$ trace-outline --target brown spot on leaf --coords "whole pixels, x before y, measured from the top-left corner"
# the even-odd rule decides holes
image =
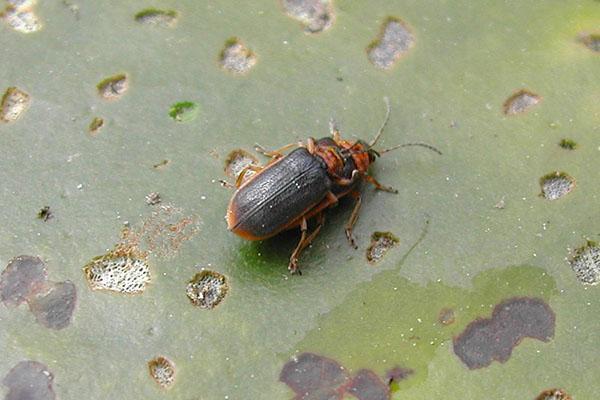
[[[52,387],[54,376],[45,365],[35,361],[22,361],[12,368],[4,378],[2,384],[9,389],[4,398],[6,400],[54,400],[56,397]]]
[[[225,172],[229,177],[233,178],[237,178],[240,173],[249,165],[258,165],[258,161],[256,157],[246,151],[242,149],[237,149],[229,153],[225,161]],[[243,176],[248,177],[253,175],[255,171],[247,170]]]
[[[148,362],[148,366],[150,375],[155,382],[161,387],[165,389],[170,388],[173,384],[175,380],[175,372],[176,374],[175,365],[170,360],[164,357],[160,356]]]
[[[448,308],[444,308],[442,309],[441,309],[438,315],[438,322],[443,325],[447,326],[453,324],[455,321],[455,313],[453,309]]]
[[[335,18],[335,13],[332,2],[331,0],[282,0],[282,5],[287,15],[302,23],[305,28],[305,33],[318,33],[327,30],[333,25]]]
[[[76,301],[76,288],[74,284],[68,280],[64,282],[54,283],[49,284],[46,292],[42,295],[38,295],[29,301],[29,306],[31,311],[35,316],[38,322],[48,328],[59,330],[65,328],[70,324]]]
[[[29,6],[18,6],[8,5],[0,14],[0,18],[2,19],[14,30],[21,33],[32,33],[38,31],[43,27],[39,19],[34,12]]]
[[[105,79],[98,84],[97,87],[99,94],[101,97],[107,100],[115,100],[121,98],[125,93],[128,89],[129,85],[127,75],[125,74],[119,74]]]
[[[15,87],[9,87],[3,96],[0,105],[0,121],[5,122],[13,122],[19,119],[29,106],[30,102],[30,96],[25,92]]]
[[[537,396],[535,400],[572,400],[572,397],[565,392],[564,390],[560,389],[550,389],[542,392]]]
[[[0,276],[0,299],[6,306],[17,306],[33,298],[39,291],[43,290],[46,284],[47,274],[46,264],[38,257],[23,255],[16,257],[10,261],[5,269]]]
[[[256,55],[243,44],[239,38],[231,38],[226,42],[219,59],[221,67],[230,72],[237,74],[242,74],[246,73],[256,64],[257,60]]]
[[[136,22],[143,24],[150,25],[155,25],[165,27],[175,27],[178,17],[176,10],[162,10],[153,8],[149,8],[141,11],[136,14],[134,18]]]
[[[88,128],[91,135],[96,135],[104,125],[104,121],[102,118],[98,117],[94,117],[91,122]]]
[[[399,243],[399,239],[390,232],[374,232],[371,237],[371,243],[366,252],[366,257],[369,263],[375,263],[380,261],[387,252],[389,250],[394,247]]]
[[[522,113],[527,111],[531,108],[539,103],[543,99],[538,95],[525,89],[521,89],[509,97],[505,102],[503,106],[504,113],[507,115],[514,115]]]
[[[400,19],[393,17],[388,17],[384,23],[378,38],[367,47],[367,54],[370,61],[377,67],[381,69],[389,69],[405,54],[415,45],[415,38],[406,24]]]
[[[189,282],[186,289],[186,293],[193,305],[206,309],[211,309],[218,305],[224,298],[227,294],[229,288],[226,277],[218,272],[207,270],[203,270],[196,274]]]
[[[553,311],[543,300],[535,298],[516,298],[507,299],[494,307],[491,319],[478,319],[470,323],[460,335],[454,338],[454,352],[469,369],[475,369],[489,366],[494,359],[502,364],[510,358],[513,348],[519,344],[523,338],[529,337],[547,342],[554,336],[555,316]]]

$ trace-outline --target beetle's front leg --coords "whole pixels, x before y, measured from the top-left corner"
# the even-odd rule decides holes
[[[368,182],[374,185],[377,190],[380,190],[388,192],[397,194],[399,190],[393,189],[395,188],[389,186],[385,186],[379,183],[376,179],[369,175],[365,174],[363,174],[364,179]]]
[[[355,241],[353,234],[353,227],[357,220],[362,201],[360,192],[354,191],[349,194],[355,198],[355,205],[351,215],[348,221],[345,226],[345,233],[350,245],[355,249],[359,249]]]
[[[301,271],[298,267],[298,258],[303,249],[307,247],[314,239],[320,231],[324,221],[323,213],[319,213],[317,219],[318,217],[318,224],[312,232],[308,236],[306,231],[308,231],[306,218],[303,217],[300,226],[302,234],[301,233],[301,238],[290,258],[290,262],[288,266],[289,271],[293,274],[297,273],[301,275]]]

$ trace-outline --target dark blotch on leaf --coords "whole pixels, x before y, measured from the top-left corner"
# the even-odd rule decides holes
[[[49,284],[49,289],[44,295],[38,296],[29,301],[30,310],[35,316],[38,322],[48,328],[59,330],[67,327],[70,323],[76,303],[76,288],[74,284],[68,280],[64,282],[54,283]]]
[[[343,367],[334,360],[311,353],[302,353],[296,358],[285,364],[280,374],[280,381],[288,385],[297,395],[296,399],[314,399],[325,400],[333,398],[336,399],[341,398],[341,394],[336,395],[337,389],[346,382],[348,378]]]
[[[22,255],[11,260],[0,276],[0,299],[4,304],[12,306],[17,306],[22,303],[29,300],[45,287],[47,276],[46,264],[40,258],[26,255]]]
[[[4,386],[8,387],[8,392],[3,399],[7,400],[54,400],[56,397],[52,387],[53,379],[53,375],[44,364],[33,361],[22,361],[12,368],[4,378],[2,382]]]
[[[494,308],[491,319],[478,319],[470,323],[460,335],[454,338],[454,352],[469,369],[475,369],[489,366],[493,360],[503,363],[510,358],[513,348],[518,345],[523,338],[528,337],[547,342],[554,336],[555,316],[553,311],[543,300],[535,298],[511,298],[500,303]]]
[[[363,369],[356,374],[349,384],[346,391],[360,400],[385,400],[389,399],[390,393],[389,389],[375,373],[369,370]]]

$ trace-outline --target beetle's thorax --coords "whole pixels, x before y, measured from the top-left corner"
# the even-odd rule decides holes
[[[328,173],[333,176],[344,176],[345,167],[350,161],[356,169],[363,173],[367,171],[371,162],[369,156],[367,147],[361,141],[351,142],[344,140],[339,140],[335,141],[330,138],[318,139],[314,150],[314,154],[322,159],[326,165]]]

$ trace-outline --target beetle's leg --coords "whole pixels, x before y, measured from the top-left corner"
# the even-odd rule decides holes
[[[359,170],[353,170],[351,178],[345,178],[339,177],[335,179],[335,183],[338,185],[345,186],[351,185],[351,184],[355,183],[356,179],[359,174]]]
[[[381,184],[371,176],[366,174],[363,174],[364,179],[375,186],[375,189],[397,194],[399,190],[393,189],[395,188],[389,186],[385,186]]]
[[[222,186],[226,188],[235,189],[236,187],[236,185],[234,185],[229,182],[225,180],[222,179],[218,181]]]
[[[284,156],[283,152],[291,148],[300,146],[299,145],[299,143],[291,143],[284,146],[278,149],[270,151],[267,150],[262,146],[256,143],[255,146],[255,150],[259,153],[267,157],[276,158],[280,158]]]
[[[298,244],[290,257],[290,261],[288,266],[288,270],[293,274],[299,271],[298,268],[298,257],[302,249],[302,243],[306,240],[307,232],[307,223],[306,218],[303,217],[301,221],[300,227],[301,231],[301,238]]]
[[[354,208],[350,217],[348,221],[345,226],[345,230],[346,236],[350,244],[353,248],[358,249],[358,247],[355,241],[353,234],[353,227],[357,221],[362,201],[361,197],[360,192],[354,191],[349,194],[356,199]]]
[[[288,268],[291,273],[301,273],[298,267],[298,258],[303,249],[305,249],[314,239],[320,231],[324,221],[323,213],[319,213],[317,219],[318,217],[318,224],[311,233],[307,236],[307,223],[306,218],[303,217],[300,225],[302,234],[299,242],[295,249],[290,258],[290,262]]]
[[[314,138],[310,137],[309,137],[307,141],[307,150],[308,150],[310,154],[314,154],[317,146]]]
[[[237,188],[239,188],[243,182],[244,177],[248,171],[260,172],[263,168],[263,167],[256,165],[250,164],[243,168],[238,175],[236,179],[235,186]]]
[[[329,125],[330,130],[330,134],[332,135],[333,140],[337,143],[342,140],[341,139],[340,132],[334,119],[332,118],[330,118]]]

